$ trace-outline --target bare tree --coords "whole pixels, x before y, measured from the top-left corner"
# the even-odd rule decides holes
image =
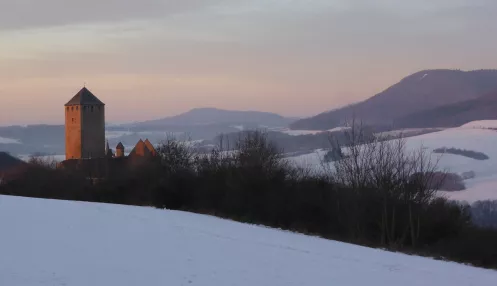
[[[161,160],[163,166],[167,168],[169,171],[173,172],[192,168],[195,161],[198,156],[198,152],[194,149],[196,148],[190,144],[188,144],[188,140],[181,141],[177,140],[175,136],[171,135],[168,135],[165,140],[160,143],[157,149],[157,152]]]
[[[28,164],[39,167],[41,167],[49,169],[56,169],[59,163],[55,158],[54,156],[30,156],[29,161],[28,159]]]
[[[434,176],[437,170],[437,162],[433,162],[429,153],[420,146],[419,150],[409,151],[406,147],[406,140],[401,135],[396,139],[388,140],[379,136],[372,136],[364,131],[364,124],[353,121],[345,136],[346,140],[342,147],[346,155],[342,159],[335,161],[329,169],[331,178],[337,183],[348,187],[354,192],[361,194],[361,192],[375,192],[375,197],[380,201],[381,209],[381,214],[377,223],[381,231],[381,243],[393,247],[403,245],[409,234],[414,247],[420,235],[420,220],[421,208],[430,202],[436,195],[437,186],[442,183],[443,176]],[[399,223],[399,216],[405,217],[407,212],[407,223]],[[441,182],[434,182],[435,178]],[[401,230],[397,228],[403,226]]]

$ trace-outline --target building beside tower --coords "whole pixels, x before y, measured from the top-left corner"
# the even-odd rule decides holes
[[[136,145],[130,152],[128,156],[126,156],[124,145],[120,142],[117,146],[115,155],[105,138],[105,104],[84,86],[71,100],[65,104],[65,150],[66,160],[60,163],[58,167],[73,171],[81,172],[92,178],[104,178],[113,174],[117,174],[131,167],[135,167],[147,162],[156,161],[157,153],[155,148],[148,139],[144,141],[140,139]]]

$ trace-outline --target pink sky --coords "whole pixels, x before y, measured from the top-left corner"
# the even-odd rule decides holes
[[[3,3],[0,13],[0,125],[18,124],[63,123],[63,106],[84,84],[107,104],[107,120],[113,122],[153,119],[177,114],[196,107],[215,107],[228,109],[269,111],[291,116],[309,116],[372,96],[413,72],[433,68],[457,68],[464,69],[497,68],[497,27],[497,3],[485,0],[422,0],[407,4],[391,0],[308,0],[304,1],[274,0],[145,0],[141,1],[89,0],[84,2],[55,0],[18,0]]]

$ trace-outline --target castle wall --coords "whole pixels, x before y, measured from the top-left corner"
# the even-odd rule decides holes
[[[66,152],[66,159],[79,159],[82,157],[81,130],[81,109],[77,106],[67,106],[65,112],[65,132],[66,136],[65,140]]]
[[[82,158],[100,158],[106,156],[105,151],[105,106],[101,105],[83,105],[82,124]]]

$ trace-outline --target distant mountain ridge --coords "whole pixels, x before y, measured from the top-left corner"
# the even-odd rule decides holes
[[[5,152],[0,152],[0,180],[2,175],[2,174],[22,165],[26,164],[25,163],[19,159],[14,157],[9,154]]]
[[[133,124],[136,126],[141,126],[145,125],[149,126],[170,125],[190,126],[195,125],[224,124],[249,124],[276,127],[285,127],[297,119],[284,117],[274,113],[255,111],[242,111],[226,110],[215,108],[196,108],[176,116],[168,117],[160,119],[141,122]]]
[[[179,115],[156,120],[123,124],[106,124],[106,135],[112,148],[120,142],[126,145],[134,145],[140,139],[149,139],[156,144],[169,136],[176,136],[180,139],[202,140],[211,139],[220,134],[236,132],[242,130],[252,130],[257,128],[278,129],[287,126],[296,119],[284,117],[273,113],[253,111],[233,111],[214,108],[198,108]],[[0,151],[6,151],[15,155],[24,155],[36,153],[49,154],[64,154],[65,144],[64,136],[65,130],[63,125],[30,125],[26,126],[10,126],[0,127]]]
[[[292,129],[315,130],[325,130],[342,125],[353,117],[373,125],[391,125],[398,119],[414,114],[446,105],[475,99],[497,89],[497,70],[483,70],[467,71],[438,69],[440,70],[426,70],[415,73],[409,76],[378,94],[362,102],[317,115],[313,117],[297,121],[290,125]]]
[[[478,98],[460,102],[439,107],[412,114],[395,120],[394,126],[398,128],[403,128],[407,127],[412,128],[439,127],[457,127],[472,121],[483,120],[493,120],[497,119],[497,90]]]

